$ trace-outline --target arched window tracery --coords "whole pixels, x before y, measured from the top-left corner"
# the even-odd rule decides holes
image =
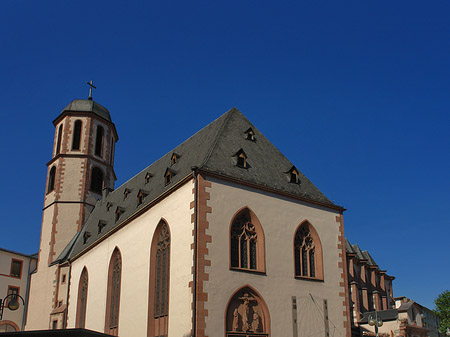
[[[120,251],[116,248],[113,253],[111,258],[108,275],[107,302],[106,312],[105,327],[105,333],[115,336],[118,336],[119,316],[120,297],[121,289],[121,280],[122,260],[121,256]]]
[[[294,239],[294,250],[295,272],[295,277],[323,279],[322,249],[320,240],[314,228],[307,222],[305,222],[297,228]]]
[[[78,294],[76,322],[76,328],[85,328],[86,314],[87,305],[88,285],[88,275],[87,270],[88,269],[84,268],[81,274],[79,284],[78,290]]]
[[[148,330],[148,336],[153,337],[167,336],[168,330],[169,297],[170,267],[170,247],[171,243],[170,230],[166,222],[161,220],[156,229],[153,238],[151,246],[150,277],[149,283],[150,283]]]
[[[234,217],[230,230],[230,267],[234,269],[239,269],[259,271],[263,272],[265,270],[264,253],[264,235],[260,224],[256,217],[248,208],[245,208]]]
[[[250,287],[246,286],[236,292],[230,299],[226,312],[225,333],[227,337],[250,337],[257,336],[266,337],[270,336],[270,318],[267,306],[260,295]]]

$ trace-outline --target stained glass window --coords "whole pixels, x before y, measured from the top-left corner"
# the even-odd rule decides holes
[[[253,224],[248,210],[243,210],[235,219],[231,228],[230,246],[231,256],[231,267],[256,270],[257,268],[257,255],[258,235],[254,224]]]
[[[304,277],[316,277],[316,266],[315,243],[313,238],[308,224],[303,224],[297,231],[295,236],[294,245],[295,271],[295,276]]]

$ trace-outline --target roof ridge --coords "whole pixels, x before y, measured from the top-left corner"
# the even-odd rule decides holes
[[[224,129],[226,124],[227,124],[231,117],[233,113],[237,110],[236,107],[234,107],[227,112],[224,114],[228,114],[225,119],[218,132],[214,140],[213,144],[210,149],[210,150],[206,156],[205,159],[201,165],[200,168],[204,167],[209,160],[212,154]]]

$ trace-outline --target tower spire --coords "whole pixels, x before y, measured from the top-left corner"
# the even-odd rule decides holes
[[[92,88],[96,89],[97,88],[93,85],[93,81],[91,80],[90,82],[86,82],[86,85],[87,83],[90,87],[89,91],[89,95],[88,100],[92,100]]]

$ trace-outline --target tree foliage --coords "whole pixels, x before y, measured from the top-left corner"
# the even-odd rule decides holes
[[[440,320],[440,325],[439,330],[440,332],[445,334],[448,328],[449,330],[450,328],[450,290],[446,290],[439,294],[438,297],[434,300],[435,306],[436,304],[435,312],[438,316]]]

